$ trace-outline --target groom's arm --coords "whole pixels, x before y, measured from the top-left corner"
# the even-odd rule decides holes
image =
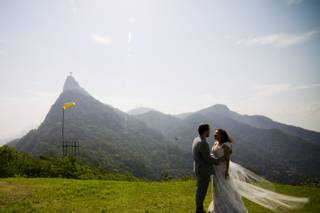
[[[207,143],[202,143],[202,142],[198,145],[200,146],[199,149],[202,159],[206,161],[206,162],[210,164],[214,164],[218,165],[219,163],[219,159],[215,158],[214,157],[210,155],[210,152],[209,147]]]

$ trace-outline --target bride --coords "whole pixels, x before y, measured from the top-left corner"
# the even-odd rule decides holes
[[[214,186],[213,195],[212,194],[213,200],[208,208],[208,212],[221,213],[246,213],[248,212],[241,198],[244,197],[251,201],[267,208],[273,211],[297,208],[308,202],[308,198],[302,198],[284,195],[257,186],[257,184],[272,185],[269,181],[242,167],[241,165],[231,162],[230,157],[232,153],[232,140],[224,129],[218,129],[215,133],[215,142],[212,148],[212,155],[217,158],[225,157],[226,161],[218,165],[214,165],[215,169],[215,177],[212,176],[212,185]]]

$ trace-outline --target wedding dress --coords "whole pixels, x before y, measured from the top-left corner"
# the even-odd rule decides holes
[[[221,213],[246,213],[248,212],[241,198],[244,197],[251,201],[267,208],[273,211],[297,208],[301,207],[308,202],[308,198],[294,197],[281,194],[272,191],[272,183],[250,171],[238,164],[230,161],[229,168],[229,176],[226,180],[225,173],[226,163],[221,163],[218,165],[214,165],[215,169],[215,174],[212,178],[212,184],[214,188],[212,196],[213,200],[209,206],[208,212]],[[224,157],[224,150],[218,142],[215,142],[211,153],[217,158]],[[227,146],[232,149],[232,143],[228,142],[223,144],[223,146]],[[258,187],[263,185],[263,187]]]

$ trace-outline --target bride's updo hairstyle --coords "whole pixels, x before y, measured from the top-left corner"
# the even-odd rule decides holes
[[[218,142],[221,144],[228,142],[232,142],[231,143],[233,142],[231,138],[228,134],[224,129],[218,129],[218,133],[219,131],[221,141]]]

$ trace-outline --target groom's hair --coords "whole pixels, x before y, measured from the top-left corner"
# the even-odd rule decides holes
[[[198,128],[198,131],[199,135],[202,135],[204,132],[209,130],[210,128],[209,124],[200,124]]]

